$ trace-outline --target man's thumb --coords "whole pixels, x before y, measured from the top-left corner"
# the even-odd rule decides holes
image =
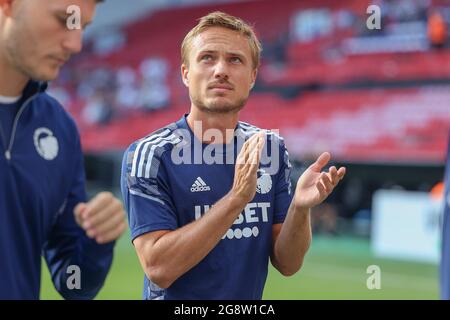
[[[74,213],[77,223],[81,225],[82,218],[82,214],[85,210],[87,206],[87,204],[85,203],[78,203],[74,209]]]
[[[331,158],[331,156],[329,152],[323,152],[318,158],[311,166],[311,170],[312,169],[315,171],[319,172],[321,171],[323,167],[325,167],[330,160]]]

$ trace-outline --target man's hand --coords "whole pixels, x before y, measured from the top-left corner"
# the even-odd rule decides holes
[[[238,156],[237,156],[233,186],[231,191],[234,196],[246,204],[254,198],[256,192],[257,180],[257,171],[259,167],[261,154],[265,141],[265,135],[264,131],[259,133],[255,134],[245,142]]]
[[[87,203],[80,203],[75,207],[74,212],[75,218],[80,227],[85,231],[88,237],[93,238],[100,244],[104,244],[117,239],[123,234],[127,226],[125,219],[125,212],[123,208],[122,203],[109,192],[101,192],[95,196],[92,200]]]
[[[346,171],[345,167],[341,167],[338,171],[333,165],[328,172],[321,172],[324,166],[326,166],[331,157],[329,153],[325,152],[319,156],[319,158],[302,174],[297,183],[294,199],[295,206],[300,209],[309,209],[319,204],[325,200],[344,176]]]

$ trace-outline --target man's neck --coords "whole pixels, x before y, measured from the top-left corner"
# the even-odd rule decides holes
[[[0,75],[1,73],[0,82],[0,96],[13,97],[20,96],[29,80],[26,76],[16,69],[9,64],[4,57],[0,53]]]
[[[187,118],[187,123],[198,139],[204,143],[211,143],[220,144],[229,143],[232,139],[239,117],[239,112],[227,113],[223,113],[205,112],[192,105],[190,112]],[[218,139],[217,135],[210,133],[216,137],[213,142],[208,137],[208,133],[205,137],[205,132],[212,129],[220,131],[222,139]]]

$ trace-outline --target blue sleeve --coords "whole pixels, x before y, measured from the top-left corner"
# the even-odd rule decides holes
[[[283,140],[282,138],[278,138],[280,139],[272,141],[272,143],[277,142],[279,145],[279,158],[280,167],[277,175],[275,187],[275,196],[274,213],[273,224],[282,223],[284,222],[286,216],[293,197],[292,191],[291,180],[291,165],[289,159],[289,155]]]
[[[440,265],[440,291],[441,299],[450,300],[450,136],[449,136],[447,153],[446,168],[445,176],[444,201],[444,214],[442,232],[441,262]]]
[[[71,188],[65,203],[64,209],[60,211],[59,215],[43,248],[43,255],[50,271],[55,288],[65,299],[93,299],[97,294],[103,285],[112,262],[114,242],[102,245],[96,243],[96,241],[87,237],[84,231],[76,223],[73,212],[74,208],[78,203],[86,201],[84,168],[83,161],[83,156],[79,139],[77,133],[76,151],[75,149],[76,160]],[[67,268],[72,265],[78,266],[80,271],[81,289],[69,289],[67,284],[69,279],[73,273]]]
[[[122,164],[121,184],[121,188],[125,206],[127,212],[132,241],[139,236],[149,232],[161,230],[175,230],[178,226],[178,221],[175,208],[171,194],[168,177],[164,165],[163,156],[168,154],[163,154],[163,148],[158,148],[150,155],[146,153],[147,148],[141,143],[135,143],[125,152]],[[147,172],[143,169],[148,168]]]

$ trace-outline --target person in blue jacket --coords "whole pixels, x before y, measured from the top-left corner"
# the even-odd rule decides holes
[[[38,299],[40,290],[41,255],[45,258],[55,287],[65,299],[93,299],[102,287],[112,262],[114,244],[127,227],[122,203],[109,192],[102,192],[89,201],[86,200],[83,158],[79,135],[75,123],[58,102],[46,93],[46,82],[56,78],[61,67],[73,55],[82,49],[82,33],[86,24],[92,20],[98,0],[0,0],[0,254],[0,299]],[[70,30],[65,23],[68,17],[67,8],[75,4],[80,10],[80,27]]]
[[[442,242],[442,246],[440,272],[440,280],[441,298],[446,300],[450,300],[450,222],[449,218],[450,212],[450,134],[449,136],[449,143],[448,148],[445,179],[444,198],[444,214],[443,225]]]

